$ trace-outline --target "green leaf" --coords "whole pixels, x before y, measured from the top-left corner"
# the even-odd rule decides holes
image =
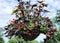
[[[19,10],[17,9],[15,10],[13,10],[12,13],[13,14],[17,12]]]
[[[0,43],[4,43],[3,37],[2,39],[0,36]]]

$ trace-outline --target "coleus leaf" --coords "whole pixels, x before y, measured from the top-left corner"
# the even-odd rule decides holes
[[[39,1],[37,2],[42,3],[44,1]]]
[[[51,11],[45,10],[43,11],[45,12],[49,12]]]
[[[19,2],[20,0],[17,1]]]
[[[37,6],[37,4],[34,4],[33,6],[32,4],[32,8]]]
[[[17,9],[15,10],[13,10],[12,13],[13,14],[17,12],[19,10]]]

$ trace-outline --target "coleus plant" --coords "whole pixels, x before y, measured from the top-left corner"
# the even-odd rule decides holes
[[[44,3],[44,1],[38,1],[37,0],[38,4],[31,5],[30,2],[30,0],[26,2],[22,1],[23,0],[18,0],[19,4],[17,7],[18,8],[11,13],[14,14],[15,14],[18,19],[13,19],[10,23],[10,25],[9,23],[6,27],[5,25],[5,30],[6,30],[5,34],[7,34],[6,37],[12,38],[14,36],[24,37],[22,38],[26,41],[31,40],[29,41],[33,40],[38,36],[39,36],[40,33],[42,33],[46,35],[48,37],[45,39],[43,40],[49,39],[53,36],[51,35],[54,35],[55,30],[56,31],[54,27],[53,28],[53,24],[51,20],[47,17],[43,17],[41,14],[41,12],[46,13],[44,12],[49,12],[49,11],[44,9],[44,7],[47,7],[47,4]],[[33,12],[32,14],[30,13]],[[46,41],[44,42],[46,43]]]

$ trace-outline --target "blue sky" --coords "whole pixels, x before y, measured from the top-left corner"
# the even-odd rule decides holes
[[[3,27],[7,25],[10,19],[15,18],[15,16],[13,15],[11,15],[12,10],[15,9],[15,5],[16,7],[18,3],[17,0],[0,0],[0,27]],[[58,4],[60,4],[60,0],[45,0],[45,1],[48,5],[49,6],[45,9],[47,9],[51,12],[50,13],[46,13],[46,14],[49,18],[53,18],[56,14],[56,10],[59,9],[60,9],[60,5]],[[39,41],[40,41],[43,36],[44,38],[44,34],[42,37],[41,35],[36,39]],[[36,3],[36,0],[31,0],[32,5],[33,4]],[[3,38],[6,39],[7,41],[7,38]],[[28,0],[23,0],[26,1]],[[39,39],[39,37],[40,37],[40,38]]]

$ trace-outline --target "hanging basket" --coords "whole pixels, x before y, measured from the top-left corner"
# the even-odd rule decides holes
[[[41,32],[39,32],[41,31],[37,29],[34,29],[27,31],[27,33],[21,32],[23,31],[18,31],[15,35],[20,37],[18,38],[22,37],[24,37],[22,38],[26,41],[30,40],[28,41],[31,41],[38,37]]]
[[[30,30],[32,31],[27,34],[21,33],[23,34],[21,34],[23,38],[25,41],[29,40],[29,41],[33,40],[39,36],[40,32],[40,30],[34,29],[32,30]]]
[[[48,29],[52,30],[50,28],[52,27],[52,21],[48,17],[44,17],[41,15],[41,12],[45,13],[45,12],[49,12],[49,11],[47,11],[47,10],[43,9],[44,7],[47,7],[47,4],[43,3],[43,1],[41,3],[40,2],[38,4],[30,5],[30,3],[29,3],[30,1],[26,3],[22,1],[22,0],[20,1],[20,0],[17,1],[19,2],[19,5],[17,6],[17,9],[12,12],[13,15],[15,13],[16,16],[18,18],[15,20],[13,19],[9,25],[5,27],[5,30],[8,30],[4,33],[7,34],[6,37],[12,38],[13,36],[19,36],[19,37],[23,37],[23,38],[25,41],[28,41],[28,40],[30,41],[36,39],[39,36],[40,33],[43,33],[46,34],[46,32]],[[37,6],[40,3],[41,6]],[[38,7],[38,8],[34,8],[34,7]],[[29,5],[28,7],[27,5]],[[33,13],[31,14],[31,13]],[[34,14],[32,15],[32,14]],[[30,8],[31,7],[31,8]],[[26,29],[26,30],[25,30]]]

